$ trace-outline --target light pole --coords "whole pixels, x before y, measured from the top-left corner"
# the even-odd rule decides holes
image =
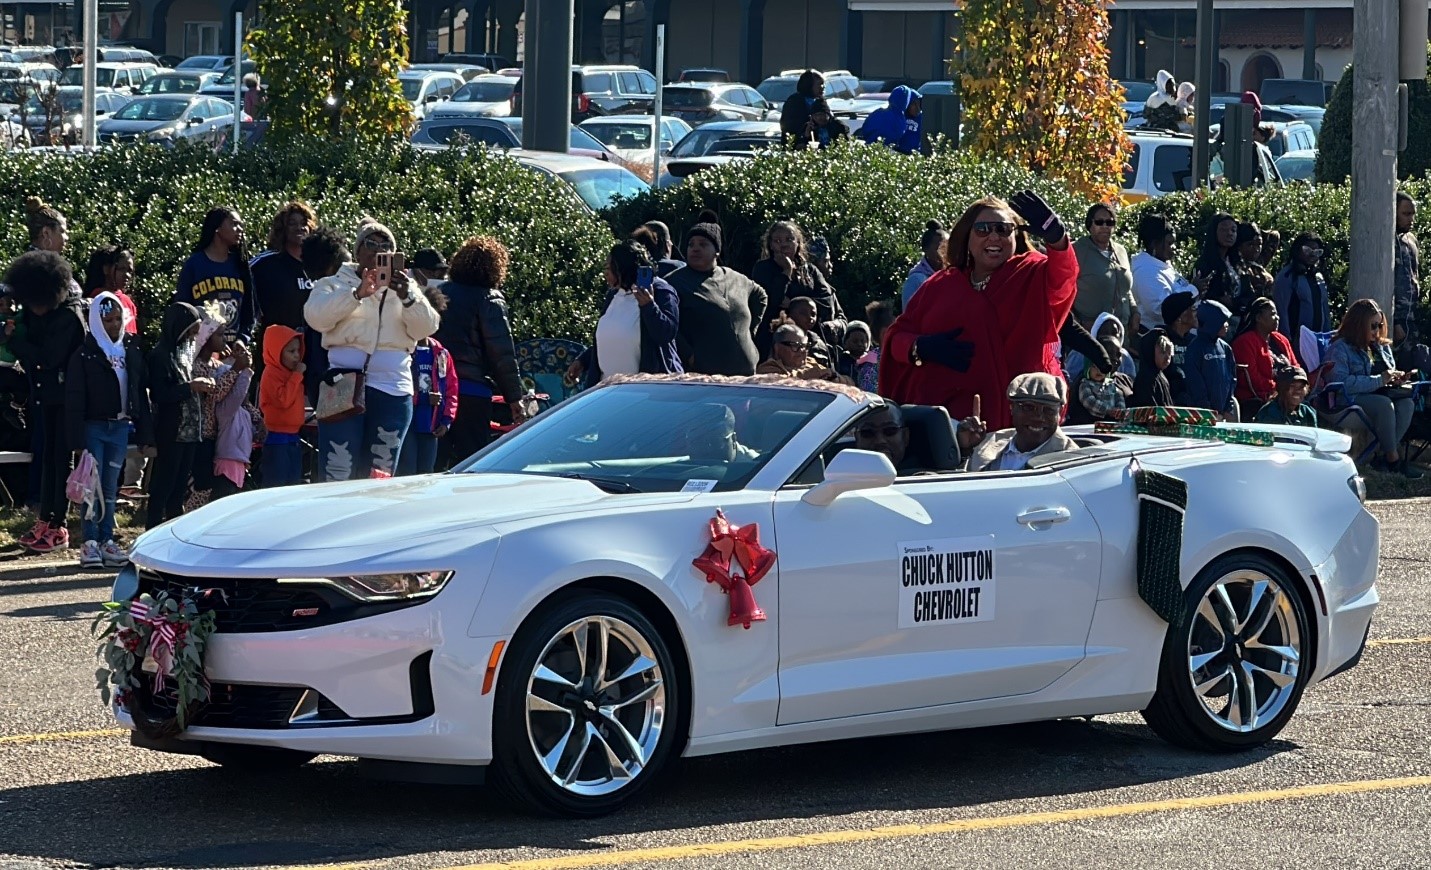
[[[526,54],[524,66],[522,111],[523,123],[522,144],[524,148],[566,153],[569,149],[572,98],[571,81],[573,38],[574,0],[525,0],[525,38]]]

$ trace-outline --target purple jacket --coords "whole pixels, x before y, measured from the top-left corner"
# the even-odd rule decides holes
[[[245,463],[250,463],[253,441],[253,425],[251,413],[243,406],[252,380],[252,369],[247,369],[239,374],[230,393],[215,406],[215,417],[217,425],[217,435],[215,449],[215,460],[233,460]]]

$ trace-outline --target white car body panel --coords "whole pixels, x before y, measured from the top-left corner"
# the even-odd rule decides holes
[[[608,494],[589,482],[533,475],[455,474],[265,490],[231,496],[145,534],[133,547],[136,566],[191,577],[272,578],[451,570],[455,576],[436,598],[405,609],[307,630],[215,634],[207,667],[212,682],[307,686],[321,692],[354,718],[413,714],[408,667],[429,652],[434,714],[415,722],[266,730],[194,726],[181,739],[261,745],[399,761],[480,765],[492,761],[492,696],[479,690],[493,644],[509,640],[539,604],[571,584],[597,582],[628,591],[645,607],[659,606],[675,629],[671,642],[688,663],[688,755],[869,735],[955,728],[1143,709],[1154,692],[1166,625],[1138,597],[1135,577],[1137,506],[1129,472],[1133,461],[1189,482],[1181,568],[1184,586],[1218,555],[1244,548],[1263,550],[1284,561],[1306,586],[1316,654],[1313,681],[1332,673],[1359,654],[1376,604],[1377,524],[1346,484],[1356,471],[1344,454],[1345,435],[1270,427],[1295,442],[1268,448],[1126,435],[1105,454],[1071,453],[1049,467],[1025,471],[902,478],[892,487],[845,493],[823,508],[801,500],[810,487],[785,484],[869,406],[838,395],[783,446],[740,492]],[[900,628],[900,542],[986,538],[995,552],[994,610],[989,620]],[[727,626],[728,598],[690,564],[706,545],[706,525],[719,507],[737,524],[758,523],[763,544],[778,552],[776,567],[753,590],[769,620],[746,629]],[[1053,510],[1059,520],[1028,522],[1030,512]]]

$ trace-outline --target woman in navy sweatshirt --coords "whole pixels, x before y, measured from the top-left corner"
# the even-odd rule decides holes
[[[245,251],[242,219],[235,209],[228,207],[211,209],[203,221],[199,242],[181,270],[174,300],[200,307],[211,302],[218,302],[227,317],[226,339],[251,344],[256,316],[256,308],[248,257]]]

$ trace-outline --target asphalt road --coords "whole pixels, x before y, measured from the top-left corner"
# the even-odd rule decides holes
[[[610,866],[657,868],[949,867],[1376,868],[1431,866],[1431,535],[1426,535],[1428,500],[1376,505],[1383,523],[1382,608],[1373,627],[1373,644],[1358,668],[1310,691],[1282,737],[1262,750],[1233,756],[1208,756],[1174,749],[1153,736],[1135,715],[768,750],[681,762],[669,784],[627,812],[588,822],[536,820],[514,815],[481,789],[396,785],[364,780],[350,761],[329,758],[270,779],[239,776],[197,760],[130,749],[94,693],[89,618],[106,597],[108,577],[54,569],[0,569],[0,868],[99,866],[214,868],[336,864],[380,868],[447,868],[482,864],[547,869]]]

